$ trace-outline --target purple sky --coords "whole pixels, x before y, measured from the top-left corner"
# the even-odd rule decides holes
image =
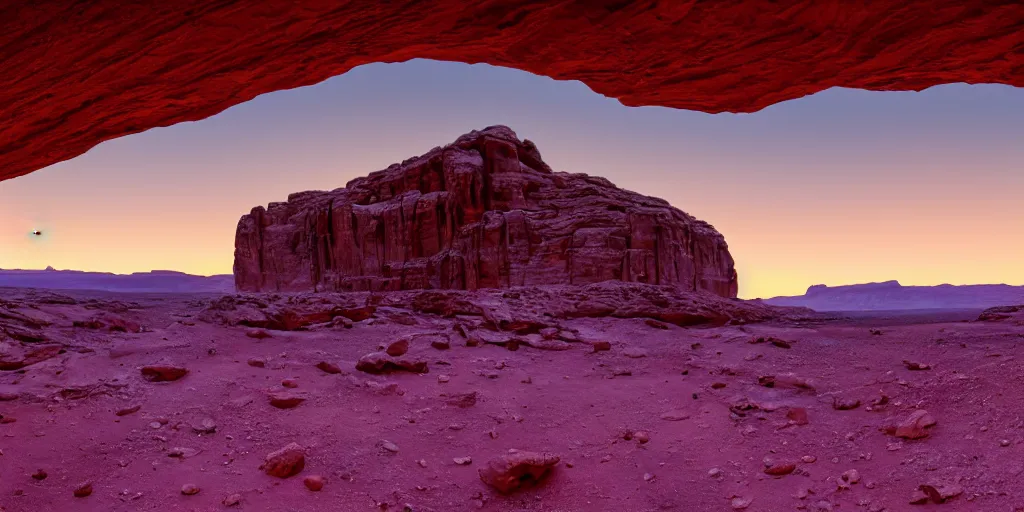
[[[207,120],[158,129],[104,143],[82,157],[0,184],[0,268],[69,268],[123,272],[168,268],[197,274],[230,273],[235,223],[252,206],[285,199],[289,192],[340,187],[350,180],[454,140],[459,134],[494,124],[505,124],[537,143],[546,161],[556,170],[602,175],[624,188],[665,198],[678,207],[715,225],[726,237],[738,265],[742,297],[800,294],[812,283],[840,284],[897,279],[906,284],[1024,282],[1024,90],[994,85],[947,85],[920,92],[871,92],[836,89],[743,115],[715,115],[653,107],[629,108],[594,93],[580,82],[560,82],[510,69],[419,60],[406,63],[367,65],[315,86],[265,95]],[[27,235],[36,228],[46,231],[42,238]]]

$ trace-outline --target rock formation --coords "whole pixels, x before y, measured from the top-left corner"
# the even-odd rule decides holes
[[[529,0],[407,0],[403,2],[255,0],[132,2],[95,0],[88,2],[4,2],[0,7],[4,28],[0,36],[0,101],[5,115],[0,122],[0,180],[9,179],[76,156],[103,141],[155,127],[202,119],[267,92],[314,84],[363,64],[423,58],[507,66],[563,80],[581,80],[597,93],[620,99],[626,105],[657,105],[714,112],[751,111],[833,87],[915,91],[947,82],[1024,84],[1024,11],[1017,0],[787,0],[776,2],[569,0],[548,3]]]
[[[468,289],[567,284],[579,285],[611,280],[676,286],[684,290],[704,290],[723,297],[737,296],[737,276],[724,239],[713,227],[670,206],[666,201],[619,189],[603,178],[551,171],[532,142],[520,140],[508,127],[498,126],[466,134],[450,145],[347,183],[347,187],[329,192],[304,192],[290,195],[287,202],[256,208],[240,219],[236,233],[234,273],[239,291],[372,291],[418,289]]]

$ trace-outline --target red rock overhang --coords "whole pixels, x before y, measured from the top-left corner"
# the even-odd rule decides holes
[[[152,128],[203,119],[263,93],[314,84],[363,64],[423,58],[507,66],[558,79],[574,79],[629,106],[656,105],[709,112],[749,112],[836,86],[878,90],[918,90],[948,82],[1024,84],[1024,9],[1020,0],[479,0],[171,0],[40,0],[0,2],[0,180],[10,179],[81,154],[102,141]]]

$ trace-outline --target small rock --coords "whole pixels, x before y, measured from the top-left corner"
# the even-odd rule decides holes
[[[716,382],[711,384],[711,388],[714,389],[720,389],[724,388],[728,385],[727,384],[720,382]]]
[[[269,401],[272,406],[279,409],[288,409],[296,407],[305,401],[305,398],[300,396],[282,392],[283,393],[272,393],[268,395]]]
[[[593,352],[610,351],[611,349],[611,343],[607,341],[596,341],[592,342]]]
[[[37,481],[41,481],[47,478],[48,475],[46,471],[40,469],[35,472],[35,473],[30,476]]]
[[[653,474],[649,473],[645,473],[643,476],[644,480],[648,482],[652,481],[655,477]]]
[[[339,374],[343,372],[340,367],[334,364],[324,361],[320,361],[315,367],[326,373],[331,374]]]
[[[83,482],[76,487],[73,492],[73,495],[80,498],[87,497],[91,495],[93,491],[93,486],[92,482]]]
[[[251,338],[258,339],[265,339],[271,337],[271,334],[265,330],[261,329],[251,329],[246,332],[246,336]]]
[[[915,371],[919,371],[928,370],[931,368],[930,365],[922,363],[905,360],[904,359],[903,363],[908,370]]]
[[[446,339],[442,339],[438,338],[431,341],[431,347],[440,350],[446,350],[450,349],[450,342]]]
[[[468,465],[472,463],[472,458],[470,457],[457,457],[453,459],[454,463],[458,465]]]
[[[1010,441],[1006,439],[1002,439],[999,443],[1001,447],[1008,447],[1012,444],[1011,443]]]
[[[487,466],[479,471],[480,479],[486,484],[492,487],[502,494],[508,494],[517,490],[525,485],[537,483],[543,479],[553,467],[559,463],[560,458],[556,455],[518,451],[490,460]]]
[[[641,444],[646,444],[650,440],[648,432],[644,431],[635,432],[633,437]]]
[[[211,434],[216,432],[217,426],[215,421],[211,418],[206,417],[200,420],[192,425],[193,431],[200,434]]]
[[[139,411],[141,409],[141,405],[135,405],[130,407],[120,410],[116,412],[116,416],[124,416],[132,414]]]
[[[713,478],[718,478],[722,476],[723,475],[723,471],[719,468],[712,468],[707,472],[708,477]]]
[[[668,325],[662,322],[649,318],[644,320],[645,324],[651,327],[658,329],[665,330],[669,329]]]
[[[842,481],[849,484],[856,484],[860,482],[861,478],[859,472],[855,469],[850,469],[843,473],[841,476]]]
[[[409,339],[401,339],[390,344],[385,351],[387,355],[394,357],[400,357],[404,355],[408,352],[409,346]]]
[[[283,387],[288,388],[297,388],[299,384],[298,384],[297,380],[290,378],[288,379],[283,379],[281,383]]]
[[[735,510],[743,510],[749,507],[753,500],[749,498],[743,498],[738,496],[732,498],[731,503],[731,507]]]
[[[422,459],[421,459],[417,461],[417,463],[420,467],[425,468],[427,467],[427,463],[426,460]]]
[[[926,429],[935,425],[936,421],[926,410],[920,409],[915,411],[896,428],[894,434],[898,437],[909,439],[918,439],[926,437],[929,435]]]
[[[325,482],[322,476],[316,475],[311,475],[304,478],[303,482],[307,489],[314,492],[320,491],[324,486]]]
[[[630,358],[645,358],[648,354],[646,350],[642,348],[636,347],[626,347],[623,351],[623,355]]]
[[[305,451],[301,446],[296,443],[291,443],[281,449],[267,455],[265,461],[260,467],[266,474],[280,478],[287,478],[295,475],[303,470],[305,462]]]
[[[186,495],[194,495],[200,492],[200,488],[193,484],[184,484],[181,489],[181,494]]]
[[[399,447],[395,444],[386,440],[381,443],[381,447],[385,450],[391,453],[399,453]]]
[[[764,473],[769,475],[776,476],[782,476],[787,475],[793,472],[796,468],[795,464],[774,464],[764,469]]]
[[[441,374],[443,375],[438,375],[437,380],[440,383],[446,383],[450,382],[450,376],[446,375]]]
[[[857,408],[861,405],[861,401],[858,399],[837,397],[833,397],[833,408],[836,410],[852,410]]]
[[[817,461],[816,457],[808,455],[801,457],[801,461],[805,463],[813,463]]]
[[[241,500],[241,496],[238,494],[233,494],[226,497],[222,500],[222,504],[229,507],[236,506],[240,504]]]
[[[451,395],[446,402],[449,405],[461,408],[468,408],[474,406],[477,401],[478,395],[476,391],[472,392]]]
[[[151,382],[165,382],[178,380],[187,374],[188,370],[182,367],[166,365],[152,365],[141,367],[142,377]]]
[[[800,426],[809,424],[809,420],[806,408],[796,407],[788,409],[786,417],[791,424]]]
[[[248,366],[259,368],[266,368],[266,362],[264,359],[256,358],[250,358],[247,362]]]

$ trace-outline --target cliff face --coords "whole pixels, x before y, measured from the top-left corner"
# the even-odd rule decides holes
[[[631,106],[655,105],[713,112],[754,110],[836,86],[880,90],[918,90],[945,82],[1024,84],[1024,12],[1018,0],[791,0],[772,2],[704,0],[623,1],[619,0],[478,0],[331,1],[319,0],[202,0],[148,1],[92,0],[88,2],[0,1],[0,106],[0,180],[10,179],[76,156],[103,141],[153,128],[202,119],[268,92],[315,84],[363,64],[424,58],[511,67],[562,80],[580,80],[597,92]]]
[[[619,189],[603,178],[551,171],[532,142],[519,140],[508,127],[497,126],[463,135],[455,143],[350,182],[341,190],[292,194],[286,202],[256,208],[240,219],[236,233],[234,273],[238,291],[372,291],[434,288],[468,289],[565,284],[586,284],[609,280],[674,285],[686,290],[704,290],[726,298],[737,295],[737,276],[725,240],[713,227],[669,205],[666,201]]]

